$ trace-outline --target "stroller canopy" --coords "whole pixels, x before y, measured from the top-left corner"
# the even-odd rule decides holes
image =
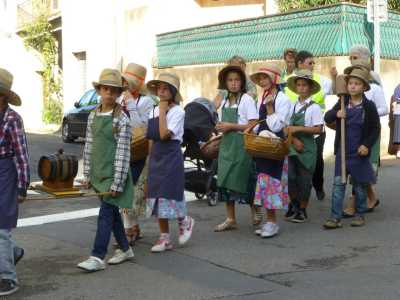
[[[185,106],[184,137],[185,143],[197,142],[206,142],[210,137],[212,133],[215,129],[215,126],[218,121],[218,114],[214,105],[211,101],[205,98],[197,98]]]

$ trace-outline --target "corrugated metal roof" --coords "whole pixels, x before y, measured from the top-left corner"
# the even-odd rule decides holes
[[[305,10],[283,14],[200,27],[157,35],[157,58],[155,66],[160,68],[176,66],[226,62],[232,55],[241,55],[250,61],[272,59],[278,59],[282,57],[283,49],[291,47],[310,51],[316,56],[336,56],[347,55],[352,45],[357,44],[363,44],[373,50],[373,25],[367,22],[366,9],[360,6],[348,4],[339,4],[315,9]],[[400,59],[400,14],[390,12],[388,22],[382,24],[381,32],[382,42],[382,58]]]

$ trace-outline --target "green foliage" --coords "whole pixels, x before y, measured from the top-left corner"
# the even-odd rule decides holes
[[[23,29],[23,34],[26,47],[35,49],[37,51],[42,55],[44,66],[42,74],[43,92],[43,104],[44,106],[42,118],[45,123],[50,123],[61,124],[63,113],[61,74],[57,67],[57,47],[56,40],[51,31],[51,25],[48,21],[48,17],[47,10],[42,1],[37,1],[34,13],[35,19]]]
[[[341,3],[346,1],[340,0],[278,0],[278,4],[281,12],[286,12],[291,10],[311,8],[314,7],[327,5]],[[388,5],[389,9],[396,10],[400,12],[400,0],[388,0]],[[347,2],[358,4],[366,5],[367,0],[348,0]]]

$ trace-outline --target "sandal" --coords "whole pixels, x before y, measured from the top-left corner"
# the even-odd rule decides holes
[[[336,219],[328,219],[323,226],[324,228],[328,230],[333,229],[335,229],[342,228],[342,224],[341,224],[340,220]]]
[[[372,213],[377,206],[379,206],[380,202],[380,201],[381,200],[377,199],[374,205],[372,206],[374,207],[368,208],[367,207],[366,213]]]
[[[227,219],[222,223],[218,225],[214,228],[214,232],[220,232],[232,230],[236,230],[237,229],[236,222],[232,220]]]

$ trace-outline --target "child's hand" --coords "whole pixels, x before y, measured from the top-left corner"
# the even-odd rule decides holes
[[[301,127],[302,126],[290,126],[286,128],[287,132],[291,132],[292,134],[300,131]]]
[[[302,151],[303,153],[304,148],[304,144],[300,139],[293,137],[292,142],[293,145],[296,151],[301,153]]]
[[[337,118],[341,118],[345,119],[346,117],[346,112],[341,110],[340,109],[337,113]]]
[[[232,124],[230,123],[225,122],[221,122],[216,125],[216,130],[220,132],[225,133],[230,131],[234,128],[232,128]]]
[[[369,152],[368,148],[366,146],[362,145],[358,148],[358,154],[361,156],[367,156]]]

